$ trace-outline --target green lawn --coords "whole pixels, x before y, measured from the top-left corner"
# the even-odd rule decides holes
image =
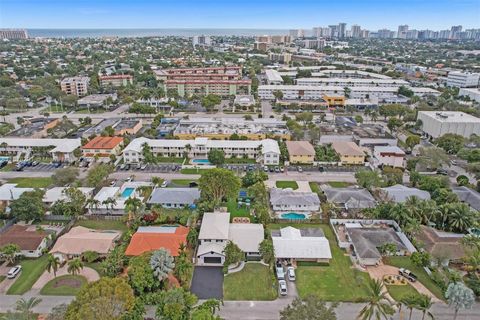
[[[15,168],[15,164],[11,163],[8,163],[8,164],[4,166],[4,167],[0,169],[1,172],[6,172],[11,171]]]
[[[2,275],[0,277],[0,283],[7,277]]]
[[[319,193],[321,191],[319,186],[318,183],[314,182],[309,182],[309,185],[312,191],[312,192],[317,193]]]
[[[235,217],[248,217],[252,219],[251,215],[250,214],[250,209],[247,209],[245,205],[244,206],[243,204],[241,208],[238,208],[238,205],[236,199],[230,199],[225,205],[227,206],[228,210],[229,213],[230,211],[230,218],[232,219]]]
[[[43,255],[43,256],[37,259],[24,259],[19,263],[22,267],[21,273],[11,287],[8,289],[7,294],[12,295],[21,295],[25,293],[30,290],[33,285],[38,279],[46,269],[47,261],[47,255]]]
[[[165,157],[157,157],[156,160],[159,163],[175,163],[182,164],[184,162],[184,158]]]
[[[194,179],[172,179],[171,182],[172,184],[180,186],[190,186],[188,185],[192,182],[197,182],[198,184],[198,180]],[[170,186],[173,187],[177,187],[175,186]]]
[[[296,181],[276,181],[276,187],[279,188],[290,188],[294,190],[298,189],[298,185]]]
[[[28,188],[28,187],[33,188],[44,188],[48,187],[53,184],[52,183],[52,178],[50,177],[24,177],[26,178],[20,177],[22,178],[13,178],[8,180],[9,183],[16,183],[17,187]]]
[[[125,233],[128,229],[125,222],[121,220],[80,220],[75,223],[75,226],[81,226],[92,229],[105,230],[119,230]]]
[[[74,275],[65,275],[54,278],[50,281],[40,290],[40,294],[44,295],[75,296],[80,290],[83,286],[87,284],[87,280],[85,277],[77,275],[73,276]]]
[[[205,169],[187,168],[183,168],[185,169],[181,169],[180,172],[182,174],[200,174],[200,175],[204,173],[210,169]]]
[[[339,181],[331,181],[327,183],[329,184],[329,185],[334,188],[344,188],[350,186],[351,184],[347,182]]]
[[[226,158],[225,160],[225,164],[255,164],[256,162],[256,160],[255,159],[235,158]]]
[[[60,113],[67,112],[68,110],[68,109],[59,105],[55,105],[42,109],[42,113],[48,112],[49,113]]]
[[[424,269],[415,265],[411,262],[409,257],[387,257],[384,262],[386,264],[401,268],[402,267],[408,269],[414,273],[417,277],[418,281],[419,281],[427,288],[438,298],[443,300],[444,296],[442,291],[433,281],[424,270]]]
[[[389,293],[392,297],[394,300],[399,301],[404,297],[410,295],[414,295],[420,297],[420,295],[415,288],[414,288],[409,284],[405,285],[388,285],[386,286]]]
[[[224,300],[273,300],[277,298],[277,293],[276,284],[272,270],[260,263],[247,263],[242,271],[227,275],[224,280]]]
[[[337,245],[333,232],[329,226],[324,224],[294,224],[294,228],[315,227],[321,227],[330,243],[332,258],[328,266],[319,266],[304,264],[297,267],[296,274],[297,289],[300,297],[305,297],[311,294],[316,295],[325,301],[337,301],[362,302],[367,300],[368,293],[366,285],[369,278],[368,273],[353,269],[349,256],[341,249]],[[287,226],[289,224],[270,224],[269,229],[276,229]]]

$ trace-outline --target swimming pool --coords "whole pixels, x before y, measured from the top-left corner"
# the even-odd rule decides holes
[[[122,193],[121,196],[123,198],[127,198],[131,196],[135,189],[136,188],[125,188]]]
[[[306,218],[305,214],[298,213],[294,212],[290,212],[282,214],[281,213],[281,218],[286,219],[297,220],[306,219]]]
[[[196,164],[205,165],[209,165],[211,164],[208,159],[195,159],[191,160],[191,163]]]

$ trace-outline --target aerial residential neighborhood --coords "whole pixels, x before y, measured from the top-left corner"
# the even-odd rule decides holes
[[[85,1],[62,4],[48,0],[40,2],[0,1],[0,319],[45,320],[207,320],[234,319],[327,320],[480,319],[480,34],[478,1],[457,2],[455,11],[446,10],[445,0],[392,4],[386,0],[380,15],[377,1],[331,3],[300,1],[294,5],[269,1],[256,3],[171,2]]]

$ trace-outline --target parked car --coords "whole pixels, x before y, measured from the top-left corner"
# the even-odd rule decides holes
[[[436,170],[436,174],[441,175],[448,175],[448,171],[444,169],[440,169],[442,168]]]
[[[264,172],[268,172],[269,170],[268,166],[264,166],[263,168]]]
[[[19,265],[16,266],[11,268],[8,272],[7,277],[8,279],[12,279],[16,277],[21,271],[22,267]]]
[[[276,173],[279,173],[280,172],[280,168],[277,166],[276,165],[275,169],[274,169]]]
[[[399,269],[399,274],[403,276],[409,280],[409,281],[414,282],[416,281],[417,277],[417,276],[410,271],[410,270],[402,268]]]
[[[321,172],[325,172],[325,168],[321,166],[319,168],[320,173]]]
[[[140,170],[142,166],[140,163],[136,165],[136,169],[139,170]]]
[[[126,166],[126,164],[121,164],[120,166],[120,170],[125,170]]]
[[[286,296],[287,294],[287,284],[285,280],[279,280],[279,292],[281,296]]]
[[[287,268],[287,273],[289,282],[290,281],[295,281],[296,279],[294,267],[291,267],[291,266]]]
[[[168,181],[166,180],[164,180],[161,185],[160,187],[162,188],[166,188],[168,185]]]
[[[298,172],[303,172],[303,171],[302,167],[298,166],[297,168]]]
[[[284,172],[284,167],[282,166],[280,166],[280,172],[284,173],[282,172]]]
[[[283,266],[281,264],[277,263],[276,268],[276,273],[277,279],[282,280],[286,279],[285,278],[285,274]]]
[[[110,183],[110,186],[113,187],[115,186],[116,182],[116,180],[112,180]]]
[[[0,168],[6,167],[5,166],[9,163],[7,161],[2,161],[0,164]]]
[[[148,165],[144,164],[140,166],[142,167],[139,169],[144,170],[145,170],[147,166]]]
[[[34,167],[40,164],[39,163],[38,161],[33,161],[32,163],[32,167],[33,165]]]

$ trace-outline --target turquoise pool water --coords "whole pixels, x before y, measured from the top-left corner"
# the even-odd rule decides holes
[[[205,165],[210,165],[210,163],[208,159],[194,159],[190,161],[192,162],[190,163]]]
[[[131,196],[135,189],[136,188],[125,188],[122,193],[121,196],[123,198],[127,198]]]
[[[294,212],[291,212],[287,213],[281,214],[281,218],[285,219],[289,219],[296,220],[306,219],[306,216],[303,214]]]
[[[480,237],[480,229],[476,228],[471,228],[469,231],[471,234],[476,236]]]

